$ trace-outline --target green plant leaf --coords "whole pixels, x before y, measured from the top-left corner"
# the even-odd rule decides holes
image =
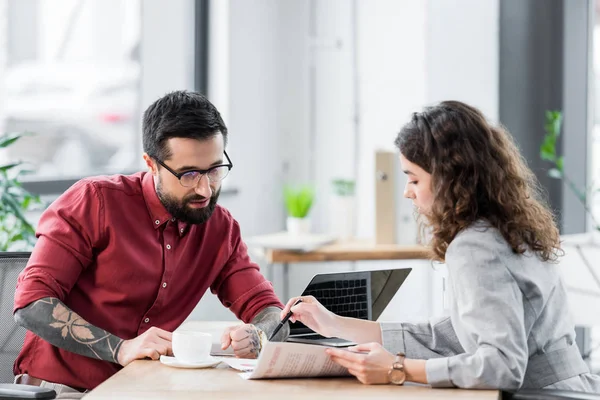
[[[562,155],[561,158],[560,156],[556,162],[556,167],[562,174],[563,170],[564,162],[564,158]]]
[[[542,159],[543,160],[547,161],[554,162],[556,158],[554,152],[544,148],[543,147],[540,151],[540,156]]]
[[[550,161],[555,161],[556,157],[556,138],[551,135],[546,135],[540,148],[540,155],[543,160]]]
[[[334,193],[339,196],[350,196],[354,195],[355,187],[355,182],[352,180],[338,179],[332,180],[332,185]]]
[[[0,165],[0,170],[4,171],[5,172],[9,170],[22,164],[21,162],[15,162],[17,163],[12,163],[1,166]]]
[[[562,177],[562,175],[561,171],[555,168],[553,168],[548,171],[548,176],[552,178],[559,179],[563,178]]]
[[[297,218],[302,218],[306,217],[312,205],[314,197],[314,190],[308,186],[300,187],[299,189],[295,189],[289,186],[284,186],[284,199],[288,215]]]
[[[18,132],[15,132],[11,133],[7,133],[1,136],[0,137],[0,148],[4,148],[12,144],[26,134],[24,133]]]
[[[24,164],[20,162],[13,162],[0,166],[0,250],[8,251],[29,250],[36,243],[35,231],[34,227],[28,222],[25,216],[25,212],[34,208],[34,205],[42,203],[39,197],[33,195],[23,188],[19,180],[20,176],[28,172],[20,165]],[[28,133],[8,133],[0,136],[0,148],[4,148],[13,144],[19,139]]]

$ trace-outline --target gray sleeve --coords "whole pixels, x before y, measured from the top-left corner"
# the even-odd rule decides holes
[[[426,359],[445,357],[463,353],[464,351],[454,331],[450,317],[445,317],[441,319],[428,322],[415,324],[411,323],[380,323],[382,332],[383,346],[389,351],[395,354],[399,352],[405,353],[407,358],[416,359]]]
[[[523,381],[528,360],[527,338],[524,325],[524,311],[522,294],[515,280],[499,255],[499,246],[506,246],[497,241],[491,231],[486,234],[470,234],[457,237],[446,255],[446,261],[456,308],[452,314],[457,335],[466,350],[464,354],[454,356],[447,358],[431,359],[426,362],[427,381],[434,387],[488,388],[518,389]]]

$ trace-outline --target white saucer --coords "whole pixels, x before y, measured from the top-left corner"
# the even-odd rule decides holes
[[[187,363],[179,360],[174,357],[162,355],[160,357],[160,362],[168,366],[179,368],[205,368],[212,367],[220,363],[221,361],[217,359],[210,357],[202,361],[193,363]]]

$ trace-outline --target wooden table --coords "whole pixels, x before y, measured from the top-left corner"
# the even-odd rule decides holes
[[[267,261],[269,270],[272,271],[273,264],[278,263],[282,263],[283,275],[283,295],[284,299],[289,299],[289,263],[344,261],[401,260],[413,259],[424,260],[430,259],[431,253],[427,248],[422,246],[391,245],[380,245],[376,244],[372,241],[350,241],[348,242],[339,242],[323,246],[314,250],[305,252],[301,252],[277,249],[258,249],[262,257]],[[274,280],[271,275],[269,280]]]
[[[140,400],[163,399],[173,400],[186,399],[297,400],[342,398],[381,399],[416,398],[423,399],[444,399],[449,398],[498,400],[500,396],[498,391],[473,391],[454,389],[434,389],[424,386],[409,385],[401,387],[390,385],[369,386],[361,384],[353,378],[245,380],[240,377],[238,371],[229,368],[222,364],[214,368],[202,369],[179,369],[166,366],[157,361],[135,361],[93,390],[89,395],[85,396],[85,400],[124,399]],[[177,329],[210,332],[213,337],[213,343],[217,343],[224,328],[233,324],[227,321],[188,321]]]
[[[299,379],[245,380],[238,376],[238,371],[227,368],[220,364],[217,368],[201,369],[179,369],[166,366],[157,361],[135,361],[92,391],[89,395],[85,396],[85,400],[126,399],[136,400],[166,399],[170,400],[187,399],[292,400],[334,399],[405,399],[409,398],[428,399],[482,399],[497,400],[501,398],[498,391],[447,389],[434,389],[424,386],[408,385],[400,387],[391,385],[363,385],[353,378],[317,379]]]

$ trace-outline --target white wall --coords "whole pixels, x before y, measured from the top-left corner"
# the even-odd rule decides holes
[[[221,5],[213,13],[218,31],[224,33],[224,37],[211,39],[211,54],[217,53],[220,61],[210,66],[219,69],[210,71],[211,81],[215,76],[218,83],[210,85],[209,98],[217,98],[216,104],[224,109],[224,116],[229,132],[228,153],[232,159],[234,166],[225,185],[239,189],[239,196],[222,198],[220,203],[227,208],[239,222],[244,236],[266,233],[280,230],[283,223],[280,189],[283,178],[281,150],[284,146],[279,123],[279,100],[285,86],[278,81],[281,71],[280,41],[277,33],[280,25],[279,6],[275,0],[252,2],[241,0],[229,0],[227,6]],[[189,319],[219,320],[234,319],[233,314],[224,308],[215,296],[208,291]],[[225,88],[229,93],[218,92],[218,88]],[[222,81],[223,73],[227,74],[227,82]]]
[[[194,0],[170,0],[168,8],[162,0],[143,0],[142,5],[142,36],[140,57],[142,68],[140,103],[140,110],[144,110],[157,99],[170,91],[186,89],[194,90]],[[137,146],[142,149],[141,128],[140,122]],[[139,168],[146,168],[140,156],[139,163]]]
[[[498,122],[499,114],[499,0],[462,0],[456,1],[428,0],[427,5],[427,103],[433,103],[444,100],[460,100],[471,104],[481,109],[488,118]]]
[[[0,76],[4,76],[6,68],[7,58],[7,52],[8,46],[7,39],[6,35],[0,35]],[[6,32],[8,29],[8,7],[7,0],[0,0],[0,32]],[[5,85],[4,80],[0,80],[0,116],[2,115],[4,106],[4,99]],[[0,118],[0,132],[5,132],[5,122],[4,118]]]

